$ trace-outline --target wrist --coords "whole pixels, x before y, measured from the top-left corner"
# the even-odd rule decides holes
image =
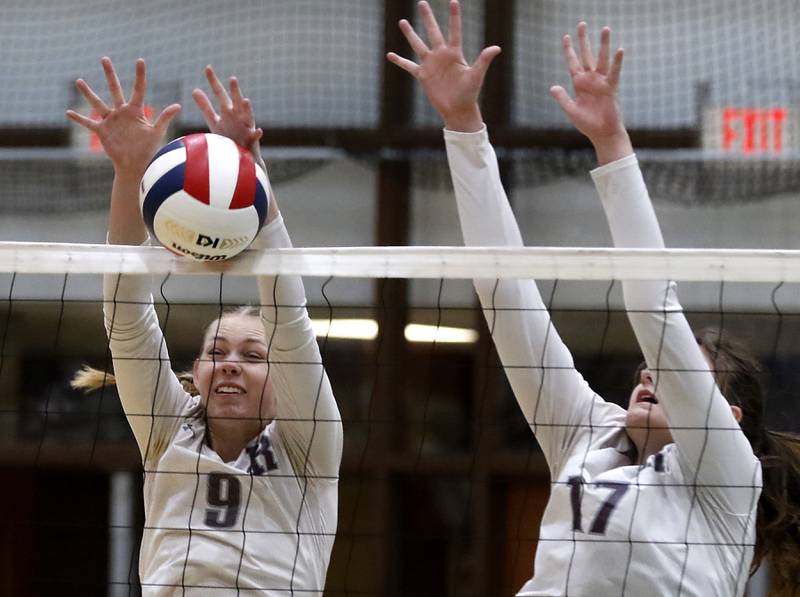
[[[133,184],[138,187],[147,168],[142,169],[136,168],[114,166],[114,180],[123,184]]]
[[[114,172],[114,178],[116,183],[128,186],[131,185],[138,188],[145,170],[139,171],[138,169],[124,168],[119,168],[115,167]]]
[[[600,166],[616,161],[634,153],[632,144],[627,131],[623,130],[608,136],[599,137],[590,139],[593,145],[597,156],[598,164]]]
[[[454,112],[443,116],[444,124],[446,129],[457,132],[471,133],[480,131],[484,126],[481,111],[476,103],[468,109],[463,111]]]

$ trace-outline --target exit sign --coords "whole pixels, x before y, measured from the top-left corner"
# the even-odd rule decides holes
[[[798,135],[797,111],[787,107],[775,106],[773,107],[724,107],[705,109],[703,119],[703,148],[737,156],[779,156],[800,151]]]

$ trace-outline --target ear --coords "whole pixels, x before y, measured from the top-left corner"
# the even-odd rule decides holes
[[[743,414],[741,408],[738,406],[734,405],[730,405],[731,411],[737,423],[741,423],[742,417],[743,419]]]
[[[193,362],[192,371],[193,379],[197,380],[198,376],[199,358],[195,358]]]

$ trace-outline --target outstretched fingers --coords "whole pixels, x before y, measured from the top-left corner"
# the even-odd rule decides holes
[[[432,48],[441,47],[445,45],[445,40],[430,6],[425,0],[422,0],[419,4],[419,11],[429,40]]]
[[[583,70],[574,49],[570,35],[565,35],[562,40],[563,44],[562,44],[565,62],[569,73],[572,78],[576,76]]]
[[[401,68],[416,78],[416,74],[419,68],[419,65],[412,61],[400,56],[393,52],[389,52],[387,55],[387,59],[392,63]]]
[[[87,101],[93,109],[99,116],[104,117],[110,113],[110,108],[100,99],[83,79],[77,79],[75,83],[76,87],[81,94]]]
[[[598,56],[596,69],[598,73],[605,75],[608,73],[610,52],[610,34],[611,32],[609,27],[604,27],[601,32],[600,39],[600,47]]]
[[[136,61],[135,70],[135,78],[129,104],[143,108],[146,89],[146,81],[145,64],[144,59],[140,58]]]
[[[607,78],[607,82],[611,87],[616,88],[619,82],[624,56],[624,49],[620,48],[615,53]]]
[[[590,71],[595,69],[595,63],[593,54],[591,49],[588,32],[588,26],[584,21],[578,24],[578,36],[581,60],[583,65],[584,70]]]
[[[459,2],[456,0],[451,0],[449,7],[449,19],[448,23],[449,41],[449,46],[456,48],[461,48],[463,35],[462,32],[462,22]]]
[[[255,127],[256,123],[256,118],[254,113],[253,115],[253,104],[248,98],[244,97],[241,104],[239,111],[244,117],[245,121],[249,127]]]
[[[113,66],[113,64],[109,57],[105,56],[101,60],[101,62],[111,97],[115,108],[121,108],[125,103],[125,99],[119,79]]]
[[[219,118],[210,100],[204,91],[196,87],[192,92],[193,99],[203,115],[209,127],[216,122]]]
[[[229,81],[230,95],[232,102],[234,110],[239,111],[243,109],[243,105],[244,99],[238,80],[235,76],[231,76]]]
[[[66,113],[67,118],[68,118],[77,124],[86,128],[92,131],[96,131],[99,125],[99,122],[87,117],[80,114],[72,110],[67,110]]]
[[[206,76],[212,91],[217,99],[221,108],[231,107],[232,101],[227,91],[218,78],[212,67],[208,65],[205,70]]]
[[[421,59],[430,51],[428,47],[415,31],[411,25],[406,19],[399,20],[399,28],[406,38],[415,54]]]
[[[255,118],[251,101],[247,98],[243,98],[241,104],[241,111],[244,115],[249,127],[255,127]],[[260,128],[254,128],[254,130],[251,134],[250,143],[255,142],[260,140],[263,134],[263,130]]]

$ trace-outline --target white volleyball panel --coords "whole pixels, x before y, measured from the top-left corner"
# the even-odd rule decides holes
[[[268,176],[260,166],[256,165],[255,170],[257,181],[262,186],[266,196],[267,200],[267,206],[268,208],[269,202],[272,198],[270,197]]]
[[[205,134],[208,147],[209,201],[212,207],[224,209],[229,207],[238,180],[240,159],[237,146],[231,139],[213,134]]]
[[[222,260],[232,257],[247,248],[258,232],[258,215],[254,207],[232,210],[215,208],[199,202],[183,191],[179,191],[164,201],[155,216],[153,225],[157,239],[166,247],[174,252],[202,260]]]

